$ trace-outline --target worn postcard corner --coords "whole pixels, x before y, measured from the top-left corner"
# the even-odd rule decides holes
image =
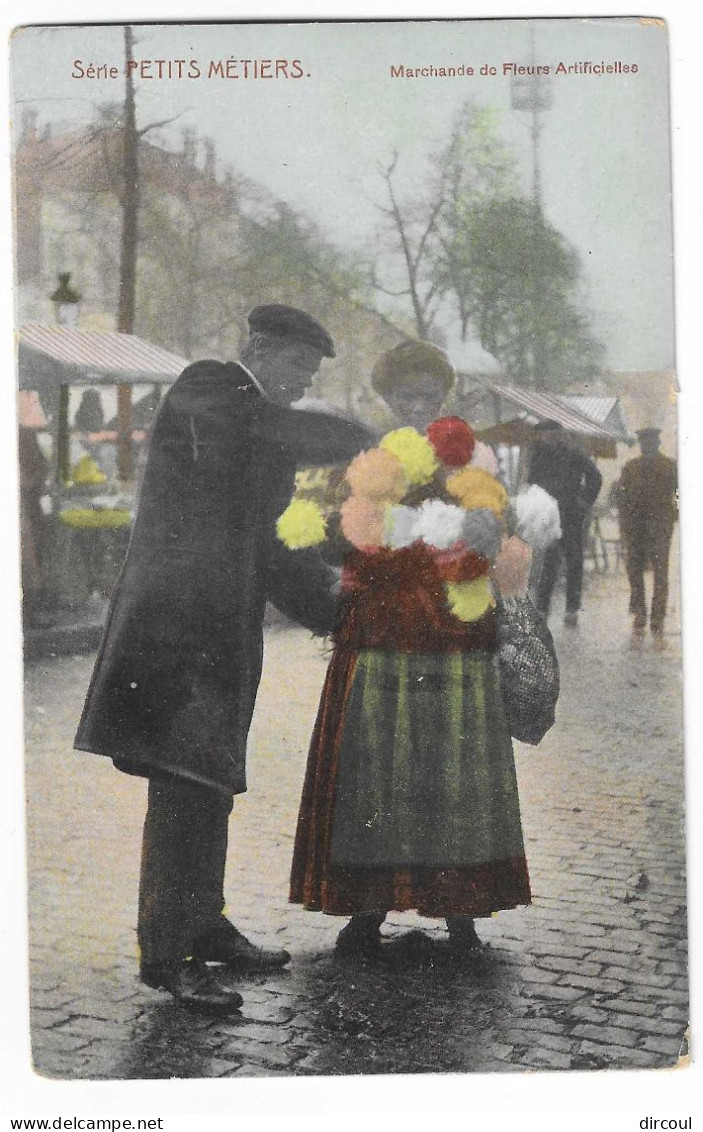
[[[72,1081],[656,1069],[687,1066],[688,1009],[677,467],[667,37],[642,33],[664,20],[637,18],[24,26],[11,32],[17,365],[32,1063],[42,1077]]]

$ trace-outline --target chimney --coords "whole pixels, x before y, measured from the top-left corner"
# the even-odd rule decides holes
[[[183,160],[189,165],[195,165],[196,157],[196,138],[194,129],[189,128],[182,131],[183,144],[182,149]]]
[[[37,111],[27,107],[23,112],[22,117],[21,143],[29,145],[36,141],[36,129],[38,117]]]
[[[215,146],[211,138],[205,138],[203,142],[204,158],[204,172],[207,178],[211,180],[216,180],[216,155]]]
[[[231,208],[236,208],[239,200],[239,195],[237,181],[230,167],[224,172],[223,184],[227,194],[227,200]]]

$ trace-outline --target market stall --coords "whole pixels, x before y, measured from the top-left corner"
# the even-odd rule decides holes
[[[615,426],[608,420],[601,422],[584,410],[580,402],[590,400],[514,386],[491,383],[470,393],[473,420],[477,422],[477,434],[492,444],[502,444],[529,449],[534,442],[534,426],[541,421],[554,420],[581,445],[586,452],[594,458],[615,458],[617,454],[617,443],[631,443],[623,419]]]
[[[127,543],[134,508],[135,480],[120,480],[114,455],[120,443],[131,446],[136,469],[146,448],[149,420],[131,420],[126,438],[121,432],[125,424],[105,427],[103,420],[118,387],[131,386],[137,393],[144,386],[144,400],[155,410],[159,400],[159,389],[172,383],[187,364],[187,360],[132,335],[26,323],[18,334],[18,378],[20,394],[35,393],[45,419],[34,428],[49,465],[42,503],[45,518],[41,557],[44,595],[48,604],[74,604],[109,591]],[[94,419],[84,411],[86,392]]]
[[[574,443],[594,459],[617,460],[619,445],[632,446],[634,438],[630,433],[620,400],[614,396],[591,396],[555,393],[496,383],[480,383],[464,396],[462,403],[463,413],[475,424],[477,435],[498,449],[503,477],[512,492],[517,492],[525,482],[531,449],[536,440],[535,425],[548,420],[557,422]],[[586,545],[586,557],[591,559],[597,572],[617,569],[622,558],[617,516],[605,489],[593,509]]]

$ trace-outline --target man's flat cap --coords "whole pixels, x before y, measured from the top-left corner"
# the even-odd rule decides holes
[[[636,435],[639,439],[648,438],[659,438],[661,435],[661,429],[654,427],[646,427],[636,431]]]
[[[250,333],[264,333],[292,339],[303,342],[319,350],[324,356],[332,358],[336,356],[333,340],[327,332],[317,321],[304,311],[282,304],[270,304],[256,307],[249,313],[248,320]]]

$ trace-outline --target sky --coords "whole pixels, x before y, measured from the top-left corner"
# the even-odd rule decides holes
[[[399,152],[398,183],[409,193],[421,188],[462,104],[469,97],[494,108],[499,131],[515,153],[526,192],[531,188],[532,153],[528,115],[510,109],[510,79],[502,74],[504,62],[531,62],[530,23],[521,19],[368,24],[149,25],[136,28],[136,59],[152,61],[135,75],[140,124],[180,115],[162,134],[175,147],[186,127],[213,139],[219,159],[309,215],[339,247],[367,252],[377,237],[383,190],[377,167]],[[591,19],[539,20],[534,33],[534,62],[543,65],[620,62],[637,65],[637,74],[572,74],[550,76],[551,107],[543,116],[540,151],[545,216],[581,252],[586,296],[596,332],[606,345],[608,367],[617,370],[669,370],[674,368],[667,48],[667,32],[655,21]],[[117,26],[18,29],[13,38],[12,71],[16,123],[27,105],[37,110],[40,122],[69,124],[89,120],[96,102],[124,97],[122,31]],[[241,74],[243,59],[300,59],[305,74],[300,79],[256,80],[207,77],[210,61],[239,60],[233,67]],[[390,68],[397,65],[474,67],[475,75],[450,78],[392,78]],[[196,60],[200,78],[157,78],[157,60]],[[72,77],[92,63],[118,67],[117,79]],[[497,74],[481,74],[481,67],[495,67]]]

